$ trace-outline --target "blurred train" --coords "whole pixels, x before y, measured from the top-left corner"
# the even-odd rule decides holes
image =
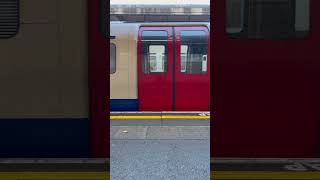
[[[209,111],[210,107],[210,43],[209,38],[210,26],[210,22],[123,22],[111,21],[110,27],[110,111]]]
[[[212,22],[212,32],[208,22],[153,23],[139,22],[111,22],[110,36],[102,25],[110,22],[100,16],[108,13],[101,11],[108,2],[103,0],[31,0],[25,1],[8,0],[0,3],[0,59],[0,157],[105,157],[109,155],[108,142],[108,109],[126,111],[179,110],[207,110],[213,107],[211,157],[320,157],[320,112],[320,70],[320,26],[318,22],[320,1],[314,0],[237,0],[213,1]],[[110,107],[108,107],[108,60],[110,56]],[[210,71],[212,76],[211,97],[209,90]],[[210,35],[214,44],[210,49]],[[210,55],[211,48],[214,56]]]
[[[56,157],[76,158],[109,157],[108,140],[109,123],[105,120],[108,115],[106,100],[108,96],[107,90],[108,82],[102,74],[108,72],[106,55],[108,51],[105,43],[108,39],[101,34],[100,25],[100,11],[102,4],[100,0],[69,0],[65,1],[55,0],[6,0],[0,2],[0,81],[1,85],[0,92],[0,158],[19,158],[26,157],[30,158],[41,157],[45,158]]]
[[[320,0],[227,0],[223,1],[215,0],[212,7],[212,13],[213,59],[212,73],[213,81],[212,101],[213,113],[211,153],[211,157],[290,158],[311,158],[320,157],[320,52],[320,24],[318,19],[319,15]]]

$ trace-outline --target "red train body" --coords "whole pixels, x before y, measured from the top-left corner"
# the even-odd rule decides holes
[[[286,37],[282,38],[269,36],[257,38],[257,36],[249,38],[243,36],[239,38],[233,38],[227,33],[225,28],[227,23],[226,1],[212,1],[212,41],[213,47],[212,100],[213,104],[211,136],[213,140],[211,144],[211,157],[249,157],[256,158],[279,157],[285,158],[306,157],[319,157],[320,103],[320,85],[319,81],[320,73],[320,34],[320,24],[318,20],[319,14],[320,1],[311,0],[309,5],[310,23],[308,33],[301,37]],[[273,17],[273,22],[263,16],[263,22],[268,23],[263,28],[270,29],[273,23],[280,26],[280,21]],[[275,15],[286,15],[283,10],[284,6],[279,4],[269,13]],[[280,1],[284,3],[303,3],[298,1]],[[303,7],[296,4],[296,9]],[[249,21],[244,24],[245,28],[250,22]],[[243,1],[247,3],[253,3],[253,1]],[[252,9],[254,4],[248,4]],[[297,18],[294,26],[297,26]],[[265,9],[264,13],[269,10]]]

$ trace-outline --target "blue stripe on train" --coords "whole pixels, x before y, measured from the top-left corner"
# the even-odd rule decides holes
[[[138,111],[138,100],[136,99],[110,99],[110,111]]]
[[[0,158],[73,158],[86,158],[90,157],[90,141],[89,122],[88,118],[83,118],[79,119],[77,118],[71,119],[67,118],[45,119],[38,118],[40,119],[0,119]]]

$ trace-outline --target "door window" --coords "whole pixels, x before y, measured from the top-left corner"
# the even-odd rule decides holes
[[[149,58],[149,64],[150,72],[165,72],[165,58],[166,60],[165,53],[165,46],[163,45],[150,45],[149,48],[149,55],[148,60]]]
[[[180,62],[181,60],[180,66],[181,64],[180,72],[188,74],[202,74],[207,72],[207,53],[208,39],[207,34],[205,31],[197,30],[188,30],[184,31],[180,31],[180,38],[181,42],[180,51]]]
[[[168,33],[165,31],[143,31],[142,34],[142,68],[144,73],[146,74],[159,73],[163,73],[167,72],[167,45]]]

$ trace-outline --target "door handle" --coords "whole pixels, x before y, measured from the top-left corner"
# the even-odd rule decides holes
[[[202,72],[207,72],[207,55],[203,55],[202,58]]]

